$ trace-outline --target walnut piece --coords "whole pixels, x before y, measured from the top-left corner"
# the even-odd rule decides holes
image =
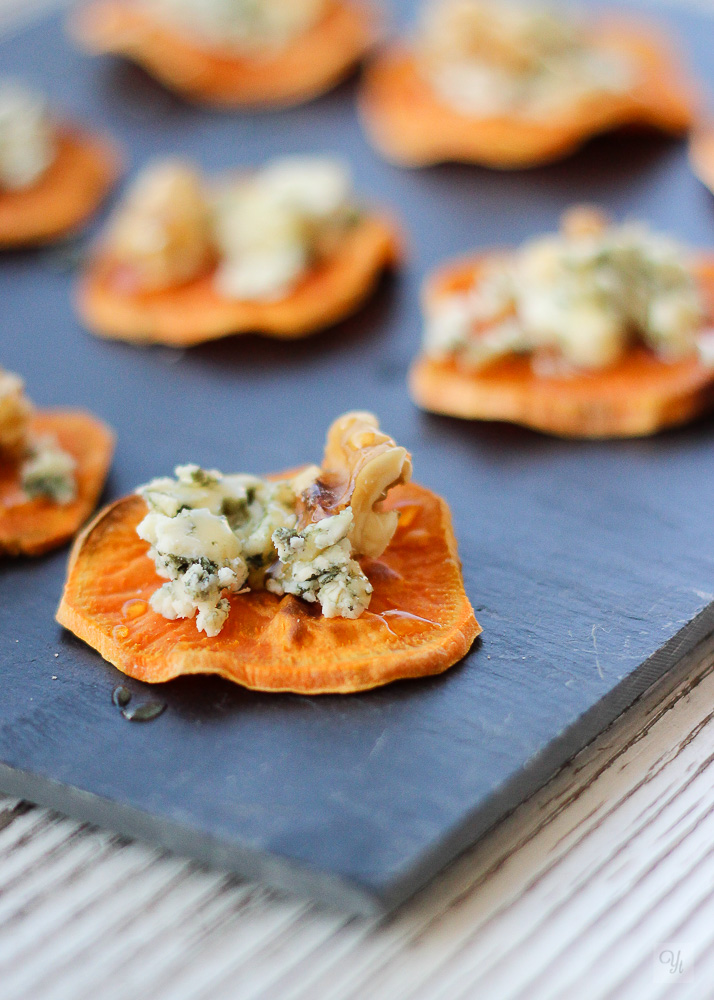
[[[3,458],[18,459],[22,457],[27,449],[29,437],[29,423],[34,411],[31,402],[25,397],[23,380],[18,376],[0,369],[0,454]]]
[[[410,481],[412,470],[411,457],[405,448],[398,446],[392,438],[380,431],[378,421],[372,413],[355,411],[341,416],[329,428],[320,476],[302,495],[298,521],[301,527],[351,507],[354,519],[349,536],[355,554],[377,558],[383,553],[394,535],[398,521],[398,512],[381,510],[381,505],[391,487]]]
[[[145,292],[179,285],[194,279],[209,270],[215,258],[208,200],[200,176],[189,164],[169,160],[152,164],[140,174],[115,216],[109,231],[109,250],[115,262],[130,272],[137,287]]]

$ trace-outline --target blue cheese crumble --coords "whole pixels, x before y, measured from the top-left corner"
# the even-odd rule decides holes
[[[77,496],[76,471],[76,461],[72,456],[61,448],[55,438],[49,434],[33,438],[28,448],[28,454],[20,467],[22,489],[30,499],[44,497],[58,504],[70,504]]]
[[[215,281],[219,292],[227,298],[272,301],[285,297],[314,264],[333,252],[355,216],[350,173],[344,165],[332,159],[302,156],[292,156],[274,160],[249,177],[239,178],[225,185],[217,195],[214,208],[216,236],[220,255],[220,262]]]
[[[368,607],[373,589],[358,560],[359,555],[379,557],[389,543],[397,526],[397,512],[379,509],[391,485],[407,481],[412,471],[408,453],[380,431],[372,414],[351,413],[336,421],[329,432],[326,453],[329,469],[310,466],[291,478],[272,481],[248,475],[226,475],[194,465],[177,466],[174,477],[157,478],[137,490],[149,509],[137,528],[137,535],[149,544],[148,556],[166,582],[149,599],[153,610],[170,620],[195,617],[197,629],[212,637],[220,633],[230,612],[230,595],[261,588],[279,596],[289,594],[320,605],[324,617],[357,618]],[[349,484],[347,492],[328,488],[325,479],[335,482]],[[330,501],[336,492],[342,498],[337,505]]]
[[[456,358],[461,365],[477,369],[512,353],[530,354],[535,368],[540,371],[566,372],[569,368],[592,370],[615,364],[637,339],[664,360],[675,360],[699,352],[706,361],[706,310],[687,252],[672,240],[639,223],[612,224],[592,208],[576,207],[565,214],[559,233],[531,241],[511,255],[493,256],[477,274],[471,287],[426,301],[424,343],[426,353],[437,359]]]
[[[52,164],[56,155],[55,131],[51,123],[46,103],[43,97],[12,80],[0,80],[0,190],[14,191],[30,187],[38,181]]]
[[[281,48],[309,29],[321,19],[327,7],[327,0],[143,0],[160,17],[201,38],[207,43],[220,48],[232,48],[250,55]]]
[[[310,602],[319,602],[325,617],[357,618],[367,608],[373,588],[354,556],[349,536],[354,520],[352,508],[348,507],[340,513],[311,524],[301,531],[288,528],[279,529],[272,536],[280,563],[278,571],[266,580],[266,589],[277,594],[291,594]]]
[[[423,70],[439,97],[461,114],[478,117],[515,116],[531,119],[543,119],[560,112],[568,111],[597,94],[624,92],[632,85],[633,69],[622,55],[593,44],[582,27],[562,10],[543,5],[505,0],[436,0],[426,6],[417,48]]]
[[[309,270],[334,253],[360,214],[354,199],[352,180],[347,166],[336,160],[322,157],[292,156],[271,160],[262,169],[229,178],[212,185],[204,181],[194,168],[180,161],[162,161],[149,165],[136,179],[113,218],[108,234],[107,250],[115,265],[140,289],[148,291],[177,287],[213,271],[212,284],[223,298],[246,301],[278,301],[289,294]]]

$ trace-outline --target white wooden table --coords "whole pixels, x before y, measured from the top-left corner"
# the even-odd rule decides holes
[[[283,1000],[465,1000],[630,998],[650,1000],[714,997],[714,642],[710,642],[643,698],[609,730],[393,919],[383,925],[319,911],[308,903],[281,899],[261,888],[15,800],[0,798],[0,1000],[243,1000],[274,997]],[[28,0],[0,0],[0,28],[7,10],[26,11]]]

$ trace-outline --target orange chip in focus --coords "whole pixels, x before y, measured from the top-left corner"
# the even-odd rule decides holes
[[[213,673],[254,690],[307,694],[346,693],[369,689],[400,679],[441,673],[461,659],[481,630],[465,592],[448,507],[443,500],[425,488],[411,483],[393,488],[383,509],[400,511],[401,517],[395,536],[379,560],[363,559],[363,567],[374,588],[370,607],[357,619],[323,618],[319,607],[292,596],[279,597],[262,590],[230,596],[231,610],[220,634],[211,638],[197,632],[194,619],[168,621],[149,608],[149,598],[162,582],[147,555],[147,544],[137,536],[136,526],[146,513],[146,504],[136,495],[121,500],[102,511],[75,542],[57,620],[89,644],[120,671],[145,682],[162,682],[186,674]]]

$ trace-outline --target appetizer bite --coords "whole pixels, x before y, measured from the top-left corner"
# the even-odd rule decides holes
[[[6,555],[38,555],[63,544],[73,537],[92,512],[101,493],[111,460],[114,441],[112,432],[99,420],[87,413],[75,410],[36,411],[24,393],[23,381],[16,375],[0,369],[0,553]]]
[[[397,262],[398,248],[394,225],[356,203],[348,170],[335,160],[304,157],[290,157],[269,162],[263,169],[210,186],[188,163],[169,161],[151,165],[139,176],[110,224],[106,236],[80,282],[77,307],[86,326],[96,334],[125,340],[186,346],[236,333],[257,332],[280,338],[300,338],[331,325],[355,311],[373,289],[384,270]]]
[[[100,205],[118,177],[119,163],[116,152],[107,141],[53,118],[43,97],[11,80],[0,80],[0,249],[46,243],[70,233],[84,223]]]
[[[102,511],[75,542],[57,620],[126,674],[147,682],[162,682],[183,674],[215,673],[251,689],[309,694],[354,692],[404,678],[441,673],[464,656],[480,629],[464,590],[448,507],[436,494],[412,483],[410,454],[380,430],[377,420],[369,413],[351,412],[337,419],[329,430],[322,464],[266,478],[206,471],[195,465],[178,466],[174,477],[158,478]]]
[[[388,159],[406,166],[421,166],[446,161],[465,161],[502,169],[527,167],[562,158],[595,134],[625,126],[647,126],[678,135],[691,125],[693,100],[690,85],[683,79],[666,42],[644,23],[605,19],[592,24],[581,23],[569,12],[539,4],[493,0],[435,0],[427,5],[415,40],[386,50],[367,70],[361,102],[365,125],[375,145]]]
[[[352,71],[375,41],[374,15],[364,0],[229,0],[92,0],[74,20],[73,33],[89,53],[113,53],[133,60],[170,89],[195,102],[226,107],[288,106],[305,102],[329,90]]]
[[[692,419],[714,404],[714,256],[693,257],[673,241],[636,222],[613,224],[597,210],[583,205],[564,214],[560,233],[537,239],[510,253],[491,252],[446,266],[427,283],[424,292],[425,328],[422,353],[410,371],[410,389],[415,402],[427,410],[469,419],[510,421],[566,437],[602,438],[645,435]]]
[[[700,181],[714,193],[714,124],[710,123],[699,125],[691,137],[689,145],[689,160],[693,171]]]

